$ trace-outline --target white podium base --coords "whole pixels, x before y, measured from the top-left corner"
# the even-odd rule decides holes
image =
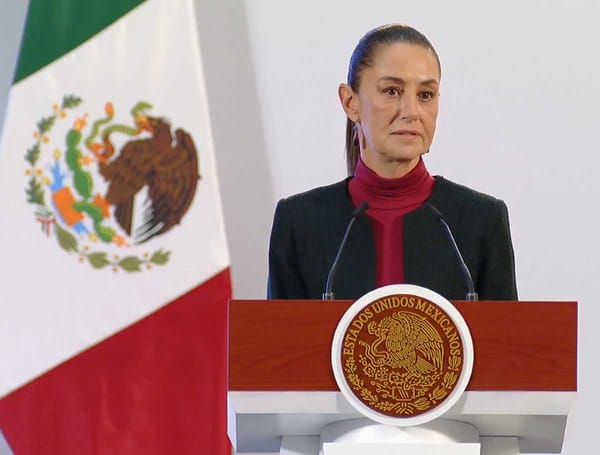
[[[319,453],[320,442],[318,436],[282,436],[281,447],[279,455],[318,455]]]
[[[379,424],[368,419],[354,419],[335,423],[325,426],[321,433],[321,450],[318,455],[397,455],[409,453],[413,455],[480,455],[479,432],[475,426],[465,423],[456,421],[441,419],[418,426],[406,427],[397,427]]]
[[[460,422],[442,419],[415,427],[399,428],[380,425],[366,419],[353,419],[324,426],[321,436],[282,436],[279,455],[403,455],[407,454],[418,455],[520,455],[517,437],[493,437],[487,436],[479,437],[479,432],[474,426]],[[261,454],[255,453],[254,455],[271,455],[265,453]]]
[[[480,455],[521,455],[518,442],[518,438],[514,437],[481,437],[480,439],[482,450]]]
[[[301,444],[302,440],[312,441],[313,447],[323,428],[331,423],[362,418],[339,392],[320,392],[229,392],[229,435],[236,454],[243,455],[317,455],[319,450],[300,451],[297,445],[292,447],[290,452],[282,452],[288,438],[293,438],[296,444]],[[466,391],[459,401],[443,418],[469,423],[478,428],[480,436],[481,455],[508,455],[545,453],[560,454],[565,431],[567,416],[576,396],[576,392],[548,392],[532,391],[526,392]]]
[[[329,444],[324,445],[322,454],[325,455],[426,455],[480,455],[480,444],[448,444],[444,443],[436,444],[423,444],[405,443],[401,444],[385,443],[365,443],[355,444],[339,443]]]

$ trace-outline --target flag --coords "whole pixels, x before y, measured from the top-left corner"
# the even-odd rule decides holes
[[[31,0],[0,144],[0,192],[4,201],[0,214],[0,428],[15,454],[230,453],[226,433],[226,336],[227,302],[230,296],[229,263],[193,0],[88,0]]]

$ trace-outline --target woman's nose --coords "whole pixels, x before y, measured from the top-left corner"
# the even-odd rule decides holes
[[[411,120],[415,120],[418,116],[418,102],[416,94],[407,91],[402,94],[399,100],[399,116],[403,119],[411,121]]]

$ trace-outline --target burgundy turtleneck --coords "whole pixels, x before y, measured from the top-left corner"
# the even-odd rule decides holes
[[[376,266],[376,280],[378,286],[404,283],[403,238],[403,216],[421,206],[432,193],[435,180],[428,172],[421,158],[416,167],[407,174],[399,178],[383,178],[370,169],[359,159],[355,171],[354,176],[349,183],[349,190],[352,202],[356,206],[366,200],[370,206],[366,213],[371,219],[373,228],[377,261]]]

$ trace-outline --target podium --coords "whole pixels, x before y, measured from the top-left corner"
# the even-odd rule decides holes
[[[362,417],[346,400],[337,387],[331,367],[331,343],[336,325],[352,301],[264,300],[231,300],[229,307],[229,353],[228,432],[236,454],[261,454],[318,455],[322,429],[329,425]],[[471,379],[461,399],[441,418],[470,424],[478,429],[481,455],[506,455],[533,453],[561,453],[567,418],[577,390],[577,302],[522,302],[488,301],[471,302],[455,301],[454,304],[468,324],[473,339],[475,360]]]

